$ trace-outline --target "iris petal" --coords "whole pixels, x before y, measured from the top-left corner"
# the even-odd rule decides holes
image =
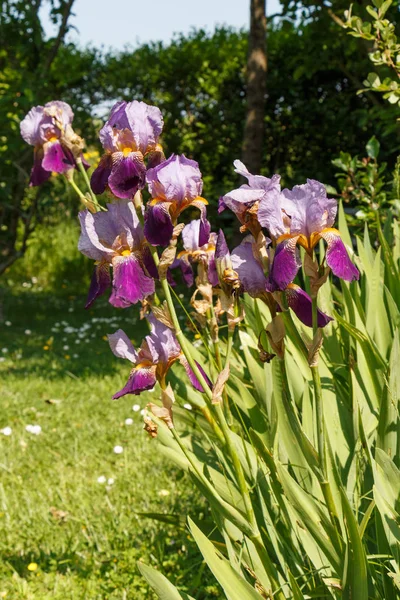
[[[350,259],[345,246],[338,231],[336,234],[335,230],[322,231],[320,235],[327,242],[326,262],[336,276],[346,281],[353,281],[359,279],[359,272]]]
[[[271,292],[285,289],[294,279],[301,265],[298,254],[297,246],[298,236],[286,239],[278,244],[275,250],[275,253],[267,283],[267,290]]]

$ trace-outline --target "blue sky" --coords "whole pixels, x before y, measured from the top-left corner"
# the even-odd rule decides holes
[[[75,13],[70,22],[77,28],[69,34],[70,39],[83,45],[90,43],[120,49],[129,44],[135,47],[141,43],[161,40],[167,43],[175,33],[188,33],[193,27],[206,29],[212,31],[216,25],[229,25],[237,28],[248,27],[250,0],[107,0],[75,0],[73,11]],[[54,34],[54,29],[47,16],[48,6],[45,2],[41,13],[42,21],[48,35]],[[272,14],[279,11],[279,0],[267,0],[267,13]]]

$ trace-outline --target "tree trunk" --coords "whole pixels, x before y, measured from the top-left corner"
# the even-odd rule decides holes
[[[265,0],[251,0],[250,9],[250,20],[249,45],[247,67],[247,108],[242,153],[243,161],[251,173],[259,172],[262,164],[263,150],[266,83],[267,64],[266,41],[266,11]]]

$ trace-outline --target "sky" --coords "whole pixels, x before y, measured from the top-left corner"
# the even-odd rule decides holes
[[[250,0],[75,0],[73,11],[74,15],[69,22],[77,28],[69,32],[68,38],[83,45],[91,43],[96,46],[103,45],[107,48],[111,47],[121,49],[128,44],[135,47],[141,43],[156,41],[170,42],[174,33],[188,33],[193,28],[204,28],[211,31],[218,25],[228,25],[236,28],[249,27],[249,10]],[[54,35],[54,27],[48,17],[48,4],[44,2],[41,17],[47,35]],[[279,0],[267,0],[267,14],[273,14],[279,11]]]

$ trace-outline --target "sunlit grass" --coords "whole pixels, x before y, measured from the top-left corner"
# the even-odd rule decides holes
[[[140,410],[132,410],[133,404],[145,407],[148,397],[127,396],[116,402],[111,401],[112,394],[123,385],[129,373],[129,364],[112,356],[104,336],[122,326],[137,343],[146,332],[145,326],[137,319],[138,310],[117,311],[102,301],[90,312],[83,311],[83,297],[50,296],[36,291],[34,286],[4,291],[4,321],[1,327],[0,350],[0,429],[11,428],[11,435],[0,433],[0,596],[9,599],[145,599],[154,597],[137,571],[136,562],[140,557],[163,570],[174,581],[190,591],[193,578],[192,567],[201,565],[201,558],[184,529],[161,524],[137,514],[150,511],[182,515],[189,511],[196,516],[201,504],[181,472],[170,466],[160,453],[160,446],[143,432]],[[208,587],[207,598],[219,597],[215,587]],[[26,430],[28,425],[41,427],[41,433]],[[121,455],[114,452],[115,445],[123,448]]]

